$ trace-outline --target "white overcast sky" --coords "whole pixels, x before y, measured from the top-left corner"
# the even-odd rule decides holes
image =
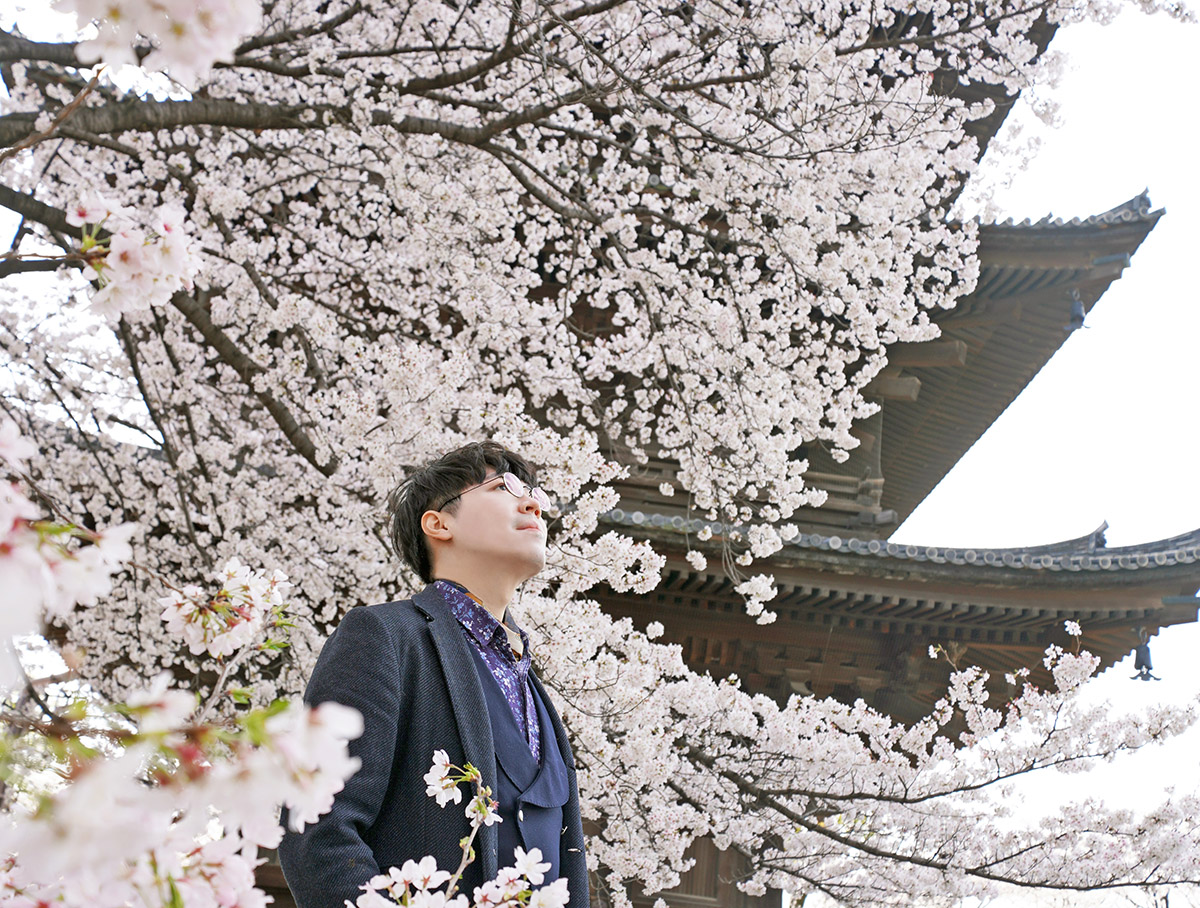
[[[1108,520],[1110,546],[1135,543],[1200,528],[1200,472],[1195,468],[1200,436],[1196,404],[1200,366],[1196,345],[1200,332],[1196,263],[1200,255],[1199,100],[1195,66],[1200,27],[1130,12],[1109,26],[1079,25],[1062,30],[1050,47],[1069,54],[1068,70],[1057,92],[1062,126],[1044,131],[1041,152],[996,198],[1003,217],[1088,216],[1109,209],[1148,188],[1152,203],[1168,211],[1117,281],[1055,357],[897,533],[905,541],[985,546],[1042,543],[1082,535]]]

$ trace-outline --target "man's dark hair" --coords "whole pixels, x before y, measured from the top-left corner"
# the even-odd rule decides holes
[[[536,485],[536,471],[518,455],[493,441],[471,443],[450,452],[414,472],[389,495],[387,524],[388,536],[393,547],[425,583],[432,582],[431,550],[421,526],[422,515],[428,510],[444,509],[453,514],[459,506],[457,495],[465,489],[484,481],[489,468],[500,474],[510,471],[530,486]]]

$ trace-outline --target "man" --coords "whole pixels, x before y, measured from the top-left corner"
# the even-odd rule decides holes
[[[436,750],[445,750],[452,764],[477,766],[499,805],[501,823],[480,828],[475,847],[477,857],[465,873],[459,889],[467,894],[514,861],[515,848],[539,848],[551,868],[544,882],[567,878],[571,908],[588,906],[587,875],[575,769],[564,727],[530,664],[529,639],[507,612],[518,586],[545,566],[546,527],[543,512],[550,503],[524,459],[494,443],[484,442],[457,449],[414,473],[389,497],[389,532],[394,546],[428,586],[411,599],[350,610],[324,646],[304,696],[311,705],[332,699],[362,712],[365,732],[350,748],[363,764],[336,799],[332,810],[300,833],[287,833],[278,851],[283,869],[299,908],[339,908],[361,895],[360,885],[392,866],[433,854],[440,868],[453,871],[462,859],[461,844],[470,827],[461,805],[438,806],[422,782]]]

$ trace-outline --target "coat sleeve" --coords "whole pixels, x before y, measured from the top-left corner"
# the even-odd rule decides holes
[[[368,606],[351,608],[322,650],[306,690],[305,701],[312,706],[329,700],[354,708],[363,715],[364,729],[362,736],[349,744],[350,753],[361,760],[361,767],[336,797],[331,810],[298,833],[286,831],[279,848],[279,859],[288,884],[300,908],[343,908],[346,899],[353,903],[361,893],[360,885],[381,871],[365,836],[378,816],[389,788],[396,752],[401,702],[399,650],[380,618]]]

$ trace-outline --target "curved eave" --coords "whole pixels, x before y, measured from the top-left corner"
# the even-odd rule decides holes
[[[1043,686],[1053,683],[1040,659],[1049,643],[1072,646],[1063,622],[1073,620],[1084,628],[1084,644],[1106,668],[1165,627],[1196,622],[1200,600],[1200,530],[1141,545],[1107,549],[1100,544],[1100,531],[1055,545],[1026,548],[959,548],[899,545],[880,540],[803,533],[745,570],[772,575],[777,594],[767,605],[777,620],[760,625],[748,617],[734,581],[720,568],[723,543],[737,532],[744,545],[744,529],[666,513],[615,510],[601,517],[602,524],[652,542],[666,560],[660,584],[647,593],[601,591],[599,595],[609,613],[642,623],[654,619],[665,625],[664,641],[678,644],[693,669],[740,676],[748,689],[782,699],[796,692],[837,696],[849,702],[860,696],[904,722],[923,716],[944,691],[948,666],[926,658],[929,645],[940,644],[988,672],[996,685],[1017,666],[1029,666],[1033,683]],[[688,548],[705,552],[710,566],[698,571],[685,558]],[[713,535],[702,543],[697,536],[706,528]]]
[[[784,543],[782,549],[755,568],[781,575],[795,570],[973,586],[1024,588],[1164,586],[1187,596],[1200,588],[1200,529],[1170,538],[1131,546],[1082,550],[1078,539],[1054,545],[1025,548],[987,548],[904,545],[883,540],[803,533]],[[727,535],[746,536],[742,528],[683,516],[616,509],[602,516],[601,521],[633,530],[636,535],[677,545],[689,539],[691,547],[716,552]],[[696,541],[705,529],[713,535],[706,543]]]
[[[883,485],[881,507],[896,512],[896,525],[902,523],[1048,362],[1070,334],[1074,306],[1080,305],[1086,315],[1129,265],[1131,258],[1162,216],[1144,193],[1100,215],[1067,221],[1046,218],[1035,223],[985,225],[980,228],[980,277],[975,291],[951,310],[933,315],[945,341],[959,341],[968,350],[965,365],[956,368],[912,367],[904,372],[921,383],[916,401],[888,400],[884,408],[881,462]],[[816,467],[836,471],[834,466]]]

